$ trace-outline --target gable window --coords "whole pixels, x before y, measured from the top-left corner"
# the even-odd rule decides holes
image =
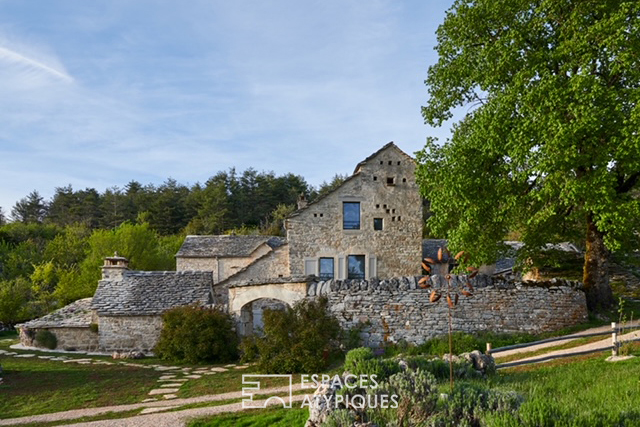
[[[347,230],[360,229],[360,202],[343,202],[343,229]]]
[[[373,221],[374,230],[382,230],[383,228],[383,219],[381,218],[374,218]]]
[[[319,278],[325,280],[334,279],[334,258],[324,257],[319,258]]]
[[[347,261],[347,265],[348,279],[365,279],[365,255],[349,255]]]

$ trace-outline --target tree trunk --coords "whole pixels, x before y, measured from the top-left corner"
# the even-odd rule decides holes
[[[583,279],[587,300],[588,309],[591,311],[608,308],[614,304],[613,295],[609,283],[609,252],[604,243],[604,235],[598,230],[594,220],[592,214],[588,214],[587,219],[587,228],[585,260],[583,272]]]

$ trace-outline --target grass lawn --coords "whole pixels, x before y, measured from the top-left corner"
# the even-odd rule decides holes
[[[549,363],[530,365],[503,370],[489,380],[491,385],[504,389],[514,390],[523,395],[526,399],[519,411],[521,418],[507,417],[502,420],[493,420],[487,425],[506,426],[566,426],[606,426],[610,425],[633,426],[640,426],[640,357],[624,361],[609,363],[604,360],[609,352],[573,358],[557,360]],[[631,353],[640,356],[640,345],[635,344]]]
[[[97,365],[79,365],[75,363],[65,363],[34,358],[0,357],[0,363],[4,369],[3,382],[0,386],[0,418],[9,418],[83,408],[115,405],[140,402],[147,397],[147,393],[156,385],[158,373],[152,370],[118,365],[107,366]]]
[[[189,423],[189,427],[303,427],[308,417],[309,412],[307,408],[302,409],[298,408],[284,409],[280,407],[278,408],[254,410],[224,414],[214,417],[209,417],[195,420]]]

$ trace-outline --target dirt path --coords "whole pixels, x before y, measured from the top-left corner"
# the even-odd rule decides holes
[[[175,408],[189,404],[220,401],[243,398],[242,391],[213,395],[208,395],[189,398],[168,400],[133,404],[74,410],[45,414],[8,419],[0,419],[0,426],[17,425],[31,423],[41,423],[67,420],[72,421],[83,417],[92,416],[114,412],[126,412],[134,409],[149,408]],[[208,410],[216,413],[234,411],[242,409],[242,402],[232,404],[192,409],[171,413],[176,414],[185,412],[194,413],[201,410],[206,412]],[[255,393],[260,395],[281,393],[289,391],[289,386],[285,386],[261,390]],[[147,425],[145,424],[117,424],[121,422],[125,423],[125,419],[120,420],[104,420],[105,424],[82,423],[81,425]],[[292,391],[301,390],[301,384],[293,384]],[[170,416],[166,413],[151,414],[157,417]],[[303,399],[304,395],[294,396],[294,399]],[[179,424],[161,424],[165,425],[181,425]],[[144,415],[145,419],[152,416]],[[139,415],[131,418],[138,419]],[[161,426],[155,422],[154,426]]]

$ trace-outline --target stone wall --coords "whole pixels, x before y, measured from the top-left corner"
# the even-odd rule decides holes
[[[386,278],[407,274],[420,274],[420,267],[422,236],[422,202],[415,179],[415,161],[393,145],[389,145],[359,165],[356,173],[335,191],[293,214],[286,222],[287,240],[289,247],[291,276],[318,275],[319,257],[334,258],[334,278],[341,279],[347,278],[347,260],[349,255],[365,255],[365,278],[376,277]],[[360,228],[355,230],[343,228],[343,202],[360,202]],[[382,219],[382,230],[374,230],[374,219]]]
[[[360,281],[335,281],[319,282],[309,287],[308,296],[327,295],[331,309],[345,328],[353,327],[362,322],[367,324],[362,335],[367,346],[378,346],[385,342],[396,342],[403,340],[412,343],[420,343],[432,337],[447,334],[448,310],[444,296],[436,303],[429,303],[429,295],[432,289],[439,289],[445,282],[437,277],[432,277],[433,288],[421,289],[417,287],[417,277],[405,277],[400,279]],[[479,275],[471,281],[474,288],[473,297],[460,296],[459,303],[453,311],[453,330],[467,332],[489,331],[538,333],[555,330],[587,320],[586,298],[580,283],[561,280],[554,280],[547,282],[521,282]]]
[[[212,271],[214,284],[225,280],[248,266],[256,260],[262,257],[273,250],[266,244],[262,244],[248,257],[176,257],[176,271]]]
[[[219,283],[214,284],[215,304],[226,308],[228,304],[229,294],[229,287],[245,283],[256,282],[261,282],[265,280],[284,277],[288,275],[289,269],[289,262],[288,249],[287,245],[283,245],[266,254],[255,262],[244,269],[238,272],[233,276]]]
[[[99,347],[101,351],[113,351],[136,350],[147,352],[152,351],[159,338],[162,327],[162,320],[160,316],[99,316]]]
[[[98,350],[98,333],[91,331],[89,327],[61,327],[59,328],[38,328],[34,329],[28,328],[19,328],[20,341],[22,345],[33,347],[38,347],[34,340],[36,333],[40,330],[48,330],[56,336],[57,341],[57,345],[56,349],[60,350],[75,351],[94,351]]]

